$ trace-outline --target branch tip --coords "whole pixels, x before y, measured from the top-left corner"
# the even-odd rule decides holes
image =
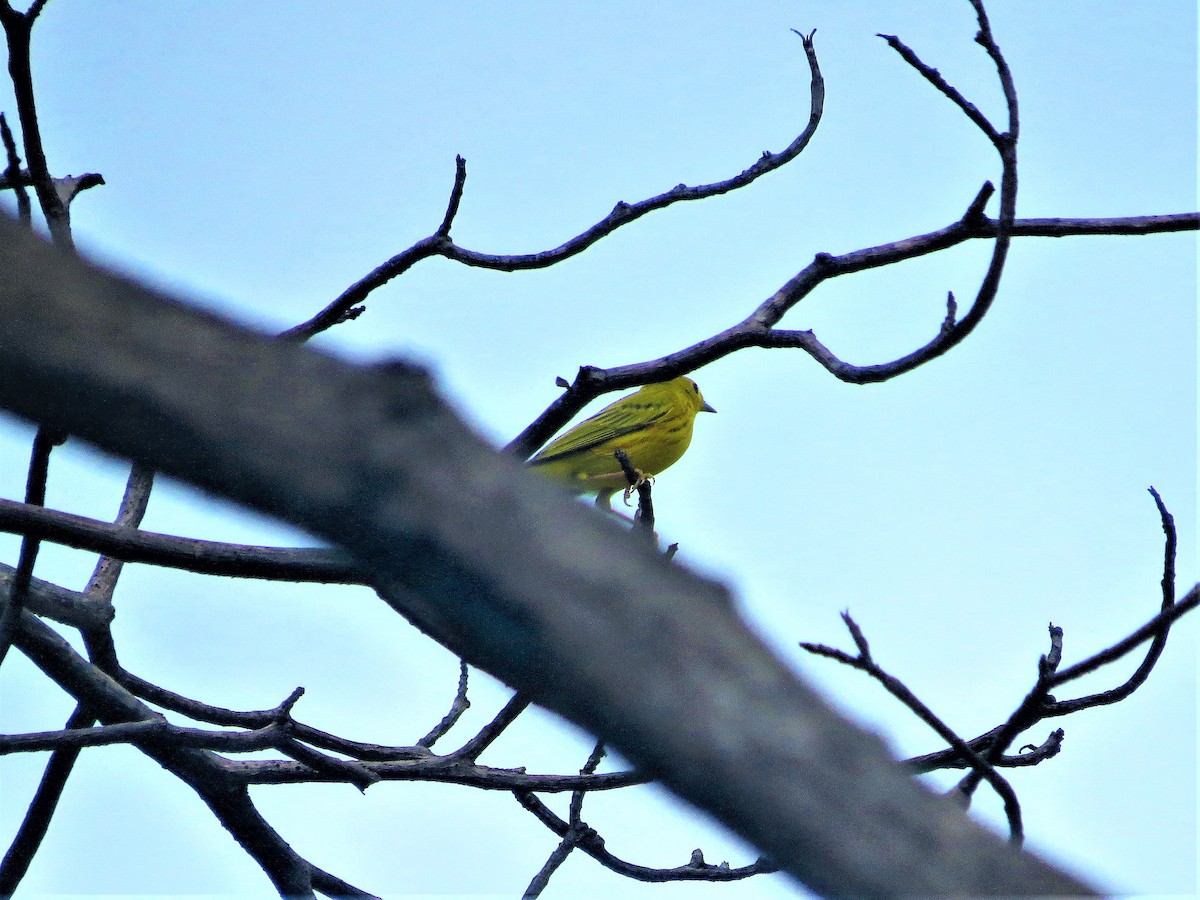
[[[863,661],[867,662],[871,662],[871,654],[868,642],[864,634],[861,629],[851,616],[848,611],[842,611],[841,616],[850,633]]]

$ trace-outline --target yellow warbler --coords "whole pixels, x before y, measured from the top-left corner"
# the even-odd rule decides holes
[[[691,441],[695,416],[699,412],[717,412],[703,398],[696,383],[688,377],[679,377],[669,381],[647,385],[611,404],[554,440],[528,461],[530,465],[580,494],[597,493],[597,505],[607,508],[612,494],[629,486],[614,453],[619,448],[626,453],[633,466],[644,479],[659,474],[681,458]]]

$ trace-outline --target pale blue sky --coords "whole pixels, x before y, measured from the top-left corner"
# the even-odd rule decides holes
[[[428,362],[464,414],[499,444],[526,426],[581,364],[616,365],[651,359],[737,322],[820,251],[843,253],[949,224],[998,168],[988,143],[874,34],[896,33],[999,122],[1000,95],[967,2],[817,2],[548,4],[55,3],[37,25],[34,56],[44,135],[55,172],[101,171],[109,184],[77,200],[73,219],[83,248],[251,323],[275,330],[305,319],[365,272],[438,226],[460,152],[470,171],[454,238],[474,250],[527,253],[559,244],[612,209],[676,185],[723,179],[789,142],[808,116],[808,75],[796,29],[814,29],[828,94],[825,120],[804,156],[744,191],[648,216],[558,268],[506,275],[429,260],[373,296],[366,314],[318,343],[351,359],[409,356]],[[1162,237],[1017,240],[996,307],[971,339],[938,362],[883,386],[847,387],[798,352],[741,352],[694,374],[720,415],[701,419],[690,454],[655,484],[660,530],[685,564],[726,579],[766,639],[903,755],[937,749],[937,739],[860,675],[800,656],[801,639],[848,645],[837,612],[850,607],[882,662],[967,737],[1000,722],[1030,687],[1049,621],[1065,627],[1068,663],[1103,648],[1155,612],[1163,542],[1147,486],[1157,486],[1181,525],[1180,586],[1196,581],[1196,237]],[[127,667],[176,691],[230,707],[270,707],[302,683],[301,719],[359,739],[411,743],[442,715],[453,693],[456,662],[361,590],[225,582],[131,566],[117,596],[116,637]],[[1021,216],[1133,215],[1196,208],[1196,10],[1192,2],[994,0],[990,15],[1022,98]],[[1028,741],[1061,724],[1068,736],[1058,759],[1013,775],[1032,847],[1119,892],[1186,895],[1196,891],[1197,621],[1183,622],[1150,683],[1126,703],[1042,726]],[[427,893],[517,896],[556,842],[506,795],[400,784],[256,790],[263,812],[303,854],[365,889],[400,897]],[[269,885],[190,792],[131,749],[88,750],[24,888],[30,893],[267,893]],[[981,243],[932,258],[827,283],[786,318],[853,363],[887,361],[929,339],[942,319],[947,289],[965,302],[978,286],[988,249]],[[645,865],[681,865],[694,847],[739,866],[754,853],[652,790],[589,799],[584,814],[617,852]],[[303,537],[168,484],[152,500],[146,528],[207,538],[297,544]],[[617,879],[578,854],[557,874],[546,896],[775,898],[797,895],[779,876],[726,886],[646,886]],[[75,444],[55,453],[48,500],[55,507],[111,519],[125,469]],[[14,653],[0,676],[0,727],[7,731],[59,728],[71,706]],[[551,772],[578,769],[589,742],[533,714],[496,747],[492,762]],[[12,833],[44,758],[11,756],[1,761],[0,841]],[[21,497],[30,428],[7,418],[0,421],[2,496]],[[94,560],[88,555],[45,547],[37,574],[80,588]],[[480,674],[470,722],[487,721],[506,694]],[[999,804],[981,791],[979,816],[996,824]]]

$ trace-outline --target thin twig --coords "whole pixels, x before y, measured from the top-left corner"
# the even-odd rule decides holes
[[[1056,687],[1090,673],[1122,657],[1146,641],[1159,638],[1174,622],[1200,605],[1200,584],[1196,584],[1179,602],[1164,610],[1119,642],[1085,660],[1060,671],[1053,676],[1050,686]],[[1056,714],[1065,714],[1074,701],[1061,701],[1055,705]],[[1094,696],[1080,700],[1094,700]]]
[[[0,139],[4,145],[7,163],[5,171],[0,176],[0,190],[7,184],[11,184],[17,203],[18,220],[27,227],[31,226],[32,216],[30,199],[24,182],[21,178],[20,159],[14,138],[4,114],[0,112]]]
[[[147,509],[154,478],[154,471],[141,463],[134,463],[129,474],[124,494],[114,525],[115,527],[135,530],[139,527]],[[125,562],[122,558],[104,555],[99,559],[84,591],[90,597],[111,601]]]
[[[470,706],[467,695],[468,685],[468,666],[465,660],[460,660],[460,672],[456,694],[450,709],[446,716],[427,734],[416,743],[420,747],[430,748],[453,727]]]
[[[0,865],[0,897],[10,897],[15,892],[44,839],[80,749],[80,747],[61,749],[52,754],[19,828]],[[94,720],[94,715],[82,703],[76,707],[64,726],[68,730],[88,727]]]
[[[523,893],[522,900],[534,900],[539,897],[547,886],[552,875],[567,858],[578,842],[580,836],[575,829],[569,827],[567,831],[541,868],[531,881]]]
[[[473,761],[504,732],[530,704],[531,700],[521,694],[514,694],[493,720],[451,756]]]
[[[17,567],[4,605],[0,612],[0,665],[4,661],[13,638],[30,586],[40,544],[39,538],[27,536],[23,538]],[[32,506],[44,506],[50,454],[61,439],[44,426],[35,433],[26,484],[25,503]]]
[[[909,65],[915,69],[938,90],[960,108],[981,131],[999,148],[1001,139],[994,127],[976,106],[968,101],[959,91],[947,82],[937,69],[929,66],[922,61],[913,50],[906,45],[895,35],[877,34],[877,36],[885,40]]]
[[[778,867],[764,856],[749,865],[735,868],[725,863],[714,865],[706,863],[702,853],[694,851],[688,864],[668,869],[652,868],[631,863],[609,852],[600,836],[592,828],[576,838],[575,846],[611,871],[634,880],[650,883],[685,881],[729,882],[778,871]],[[570,824],[555,814],[532,791],[519,791],[513,793],[518,803],[558,836],[563,837],[570,831]]]
[[[435,234],[439,236],[448,238],[455,217],[460,206],[465,186],[466,174],[466,161],[461,155],[456,155],[456,175],[445,215]]]
[[[1165,648],[1172,620],[1163,623],[1160,629],[1156,632],[1144,658],[1133,674],[1121,685],[1111,690],[1052,704],[1056,714],[1063,714],[1079,709],[1119,702],[1129,696],[1146,681]],[[1177,534],[1174,520],[1157,490],[1153,486],[1148,489],[1156,505],[1165,537],[1164,548],[1163,573],[1161,583],[1162,598],[1160,616],[1175,607]],[[1091,661],[1085,660],[1058,675],[1054,682],[1055,686],[1077,676],[1067,674],[1076,671],[1082,674],[1081,666],[1089,665]],[[1116,652],[1116,648],[1111,648],[1104,653]]]

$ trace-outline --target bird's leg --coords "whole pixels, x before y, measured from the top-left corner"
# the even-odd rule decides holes
[[[634,522],[633,518],[622,512],[611,507],[611,497],[616,493],[616,489],[606,489],[598,492],[595,501],[595,505],[604,512],[631,524]]]

